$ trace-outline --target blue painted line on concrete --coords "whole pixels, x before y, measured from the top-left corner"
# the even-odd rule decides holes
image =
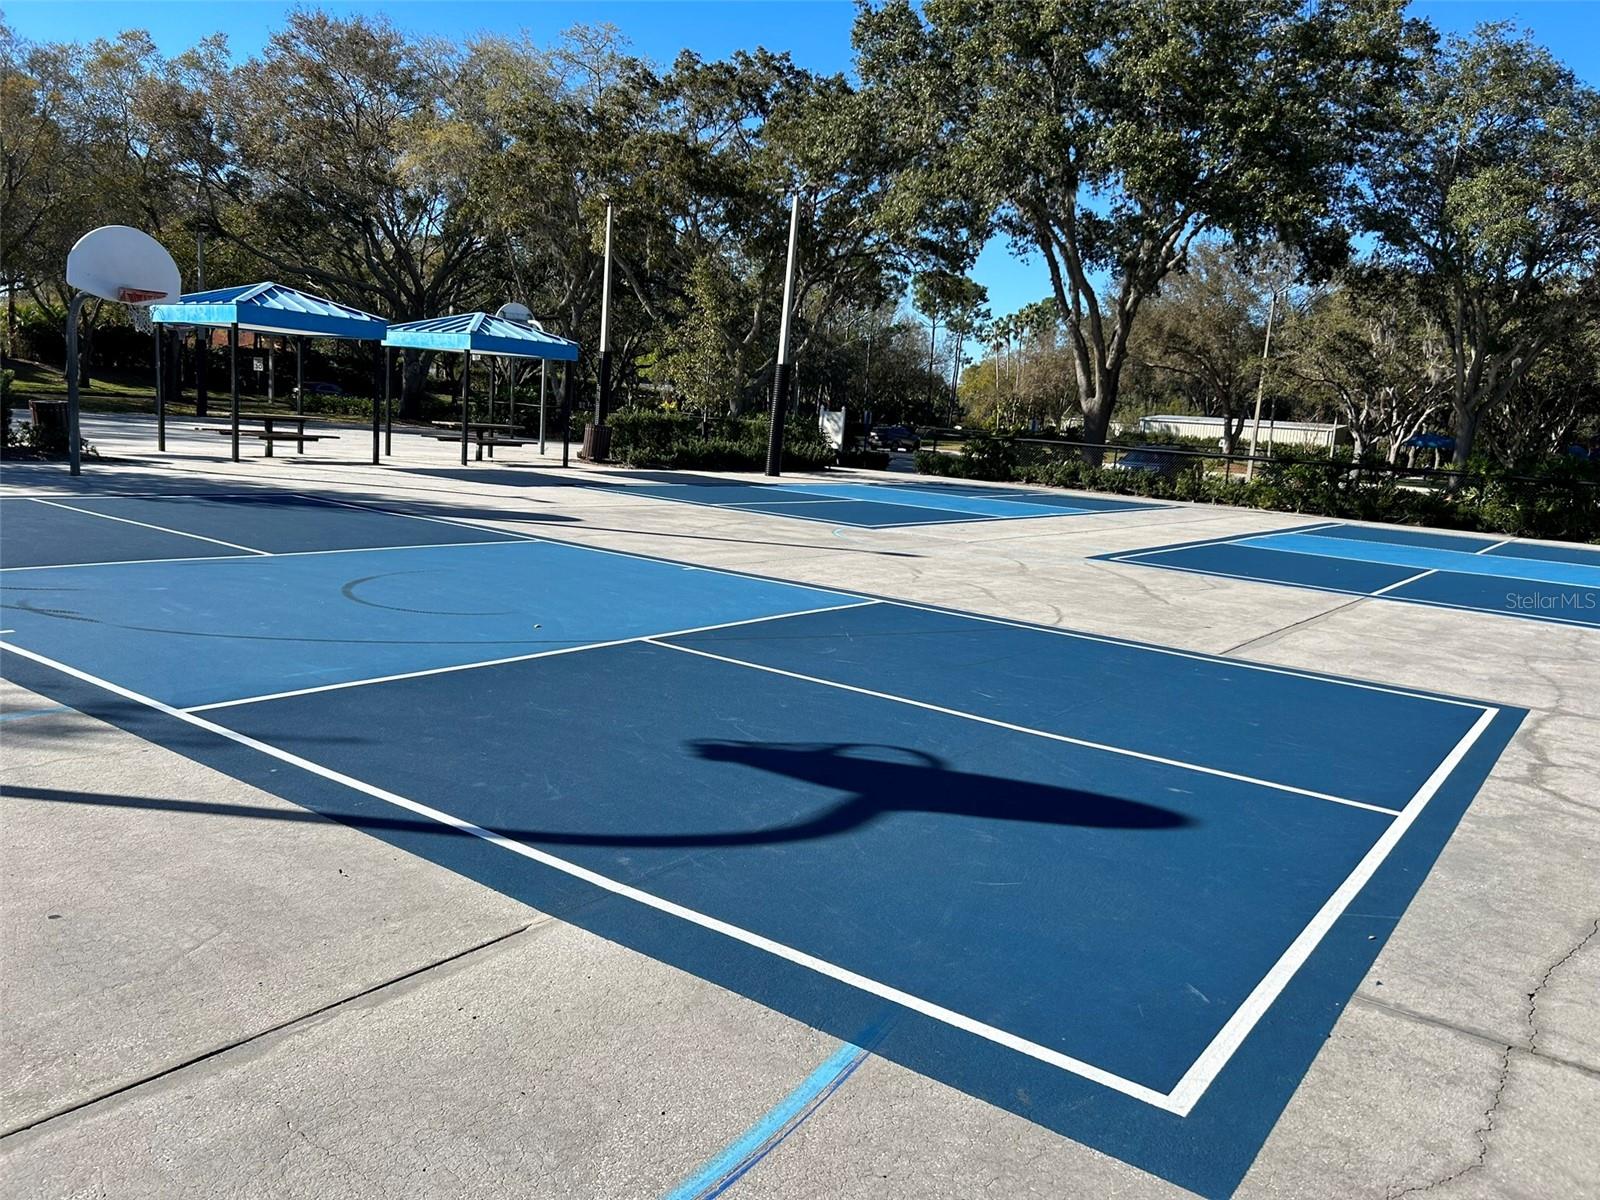
[[[55,705],[49,707],[9,711],[0,714],[0,723],[24,720],[49,715],[74,711],[67,705]]]
[[[745,1133],[668,1194],[665,1200],[708,1200],[721,1195],[769,1154],[813,1114],[855,1071],[869,1056],[869,1051],[847,1042],[843,1044],[782,1101],[771,1109]]]

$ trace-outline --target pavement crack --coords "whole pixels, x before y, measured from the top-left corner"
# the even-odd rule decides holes
[[[0,1142],[88,1108],[96,1106],[278,1033],[423,976],[436,969],[454,964],[501,944],[535,927],[550,923],[554,918],[543,917],[401,973],[349,995],[344,996],[158,1070],[76,1103],[65,1106],[0,1132]]]
[[[1369,598],[1365,596],[1359,596],[1328,609],[1264,634],[1251,638],[1221,652],[1221,656],[1228,656],[1274,642],[1281,637],[1343,611]]]
[[[1498,1078],[1474,1135],[1478,1144],[1477,1153],[1473,1160],[1446,1175],[1427,1183],[1414,1185],[1397,1191],[1390,1187],[1386,1200],[1400,1200],[1405,1197],[1434,1191],[1483,1168],[1486,1164],[1499,1110],[1510,1079],[1513,1056],[1518,1048],[1510,1043],[1501,1047]],[[1528,1029],[1528,1053],[1537,1053],[1537,1016],[1538,998],[1557,971],[1579,953],[1587,943],[1600,934],[1600,918],[1596,918],[1582,938],[1546,970],[1533,990],[1527,994],[1526,1022]]]
[[[1482,1168],[1487,1160],[1490,1139],[1494,1131],[1497,1113],[1509,1080],[1513,1046],[1505,1045],[1502,1049],[1498,1080],[1479,1124],[1473,1133],[1478,1143],[1478,1153],[1472,1161],[1446,1175],[1425,1184],[1417,1184],[1398,1191],[1390,1189],[1386,1192],[1387,1200],[1399,1200],[1403,1197],[1426,1193],[1447,1185]]]
[[[1537,1018],[1538,998],[1550,982],[1555,973],[1583,950],[1586,945],[1600,933],[1600,918],[1596,918],[1591,924],[1587,933],[1564,955],[1548,968],[1533,991],[1528,994],[1527,1022],[1529,1031],[1528,1044],[1530,1051],[1538,1052],[1538,1037]]]

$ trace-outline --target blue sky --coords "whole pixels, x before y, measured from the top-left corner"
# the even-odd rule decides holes
[[[666,63],[685,47],[711,58],[759,45],[790,52],[799,64],[818,71],[848,71],[851,61],[850,31],[855,9],[848,0],[473,0],[373,0],[357,3],[324,2],[320,7],[339,13],[382,12],[404,30],[460,40],[481,32],[512,34],[524,31],[543,43],[574,23],[613,23],[640,54]],[[148,30],[165,53],[178,53],[212,31],[227,31],[235,53],[247,54],[259,48],[295,4],[274,0],[235,0],[231,3],[155,0],[130,3],[107,0],[11,0],[0,11],[19,35],[34,40],[87,40],[135,27]],[[1600,85],[1600,0],[1415,0],[1410,10],[1447,32],[1467,32],[1482,21],[1508,20],[1527,28],[1589,84]],[[998,241],[985,250],[972,274],[990,290],[991,305],[997,313],[1009,312],[1049,294],[1048,278],[1041,263],[1016,260]]]

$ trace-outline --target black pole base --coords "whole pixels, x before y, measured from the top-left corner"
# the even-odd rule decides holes
[[[599,353],[598,366],[598,388],[596,404],[594,412],[594,425],[604,427],[611,407],[612,350],[604,349]]]

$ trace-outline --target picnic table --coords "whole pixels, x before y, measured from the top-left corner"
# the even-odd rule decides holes
[[[476,446],[476,460],[483,460],[485,446],[489,451],[489,458],[493,458],[494,446],[524,446],[527,440],[513,436],[505,437],[500,431],[515,433],[517,425],[508,423],[472,421],[467,424],[467,433]],[[438,428],[459,431],[462,427],[461,421],[432,421],[432,425]],[[438,433],[430,436],[442,441],[460,441],[460,433]]]
[[[304,453],[304,442],[335,439],[340,435],[328,433],[306,433],[305,428],[308,421],[316,419],[300,414],[277,412],[240,412],[239,417],[240,421],[260,422],[262,429],[240,429],[240,435],[264,441],[264,457],[272,457],[274,443],[281,441],[295,441],[298,453]],[[232,436],[232,423],[228,425],[200,427],[222,435]],[[293,432],[277,430],[278,425],[294,425]]]

